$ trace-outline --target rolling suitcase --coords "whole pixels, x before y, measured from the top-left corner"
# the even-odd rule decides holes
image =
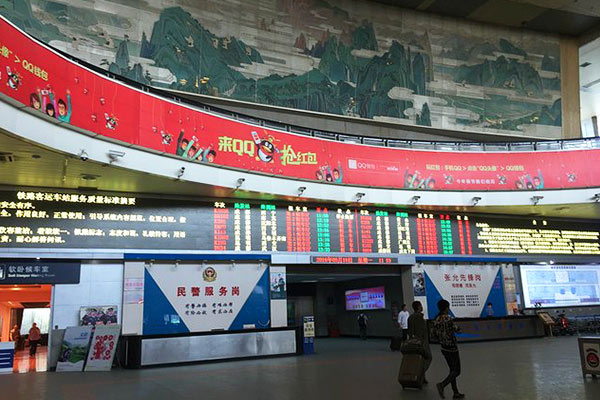
[[[393,336],[391,340],[390,347],[391,351],[400,351],[402,342],[402,338],[399,336]]]
[[[422,389],[424,378],[424,359],[422,355],[418,354],[405,354],[403,357],[399,372],[398,379],[403,388],[413,388]]]

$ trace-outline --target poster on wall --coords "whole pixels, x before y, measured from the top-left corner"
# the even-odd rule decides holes
[[[77,327],[68,327],[66,328],[57,364],[56,371],[65,372],[71,372],[82,371],[84,366],[89,347],[90,339],[92,332],[92,326],[79,326]]]
[[[273,300],[286,299],[286,288],[285,273],[279,272],[270,272],[270,289],[271,299]]]
[[[502,272],[499,265],[472,265],[424,265],[422,268],[424,276],[427,308],[429,313],[428,318],[433,318],[437,313],[437,302],[443,298],[450,302],[452,316],[459,318],[477,318],[489,316],[506,316],[506,306],[502,281]],[[491,311],[487,307],[491,302]]]
[[[96,325],[92,338],[89,353],[85,367],[85,371],[110,371],[112,366],[113,361],[115,354],[121,328],[121,325]]]
[[[113,305],[111,306],[89,306],[80,308],[80,314],[79,325],[84,326],[113,325],[118,323],[118,306]]]
[[[268,266],[261,264],[181,264],[177,266],[170,264],[155,264],[145,267],[143,322],[143,334],[159,334],[201,332],[215,330],[238,330],[250,328],[266,328],[270,326],[270,287]]]
[[[425,281],[424,277],[423,272],[413,272],[412,274],[413,290],[414,297],[425,296]]]

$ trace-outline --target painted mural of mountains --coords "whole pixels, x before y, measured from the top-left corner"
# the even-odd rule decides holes
[[[240,66],[245,63],[263,62],[260,53],[235,38],[219,38],[207,30],[188,13],[178,7],[166,9],[155,24],[149,41],[143,36],[141,46],[141,56],[153,59],[157,66],[167,68],[179,79],[175,85],[178,89],[223,94],[236,99],[286,107],[339,114],[356,113],[368,119],[378,115],[405,118],[404,110],[412,106],[410,102],[391,99],[387,94],[395,86],[412,89],[416,94],[426,94],[426,83],[432,73],[426,70],[430,63],[427,55],[420,53],[414,54],[399,43],[394,41],[389,50],[381,56],[371,58],[357,57],[351,53],[355,50],[378,51],[378,45],[372,24],[366,21],[351,32],[348,43],[342,42],[337,36],[326,33],[321,40],[310,49],[304,49],[306,53],[320,59],[319,67],[301,75],[273,75],[256,80],[247,78],[230,66]],[[197,80],[209,76],[209,82],[196,89]],[[306,41],[300,35],[295,43],[297,47],[306,47]]]
[[[65,39],[65,37],[56,26],[49,24],[45,24],[38,20],[33,14],[29,1],[23,0],[0,0],[0,13],[10,19],[15,25],[38,38],[46,42],[56,39]]]
[[[467,65],[462,65],[456,68],[454,75],[455,82],[464,83],[481,86],[512,89],[524,94],[531,95],[543,95],[544,85],[539,73],[528,63],[523,63],[513,59],[508,59],[504,56],[500,56],[495,60],[485,60],[483,63],[471,66]]]
[[[179,7],[166,8],[161,14],[159,19],[154,25],[150,41],[142,44],[143,55],[155,60],[157,66],[167,68],[179,79],[178,88],[192,91],[198,80],[206,76],[210,78],[210,87],[217,89],[218,94],[233,89],[237,82],[245,80],[244,75],[228,66],[241,66],[242,64],[263,63],[262,57],[257,50],[247,45],[234,37],[218,37],[206,29],[186,11]]]

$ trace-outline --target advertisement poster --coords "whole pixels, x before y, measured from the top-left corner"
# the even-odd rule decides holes
[[[274,300],[282,299],[286,299],[286,288],[285,273],[279,272],[270,272],[270,287],[271,299]]]
[[[111,139],[178,156],[188,161],[231,167],[273,175],[304,179],[331,184],[346,184],[424,190],[534,190],[564,188],[600,187],[600,176],[592,167],[600,155],[600,149],[560,151],[510,152],[451,152],[380,147],[332,141],[266,128],[208,113],[134,89],[91,72],[44,47],[0,17],[0,73],[0,92],[60,123],[72,125]]]
[[[110,306],[96,306],[80,307],[80,316],[79,325],[84,326],[113,325],[118,323],[118,306],[114,305]]]
[[[424,277],[423,272],[413,272],[412,275],[413,289],[413,293],[415,297],[425,296],[425,281]]]
[[[353,310],[366,310],[385,309],[385,287],[381,286],[382,287],[369,288],[350,290],[345,292],[346,302],[346,310],[350,311]]]
[[[124,304],[143,304],[144,278],[124,278],[124,294],[123,298]]]
[[[92,326],[79,326],[77,327],[70,327],[66,328],[57,364],[56,371],[65,372],[69,372],[82,371],[88,352],[92,330]]]
[[[154,264],[145,268],[143,334],[156,334],[202,332],[219,329],[224,330],[241,330],[249,327],[262,328],[270,327],[270,291],[268,266],[261,264],[216,264],[181,264],[175,267],[171,264]]]
[[[110,371],[112,366],[113,360],[115,355],[121,327],[120,325],[97,325],[94,331],[91,342],[89,353],[85,367],[85,371]]]
[[[455,318],[477,318],[489,316],[487,306],[490,302],[493,311],[491,317],[507,316],[502,277],[502,272],[499,265],[476,264],[464,265],[424,265],[425,288],[429,318],[434,318],[438,311],[437,302],[442,299],[449,301],[451,313]]]

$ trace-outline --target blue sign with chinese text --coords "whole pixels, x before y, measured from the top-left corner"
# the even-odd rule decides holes
[[[65,261],[53,261],[49,262],[43,261],[38,261],[0,260],[0,285],[9,284],[76,284],[80,282],[80,269],[81,265],[79,262]]]

